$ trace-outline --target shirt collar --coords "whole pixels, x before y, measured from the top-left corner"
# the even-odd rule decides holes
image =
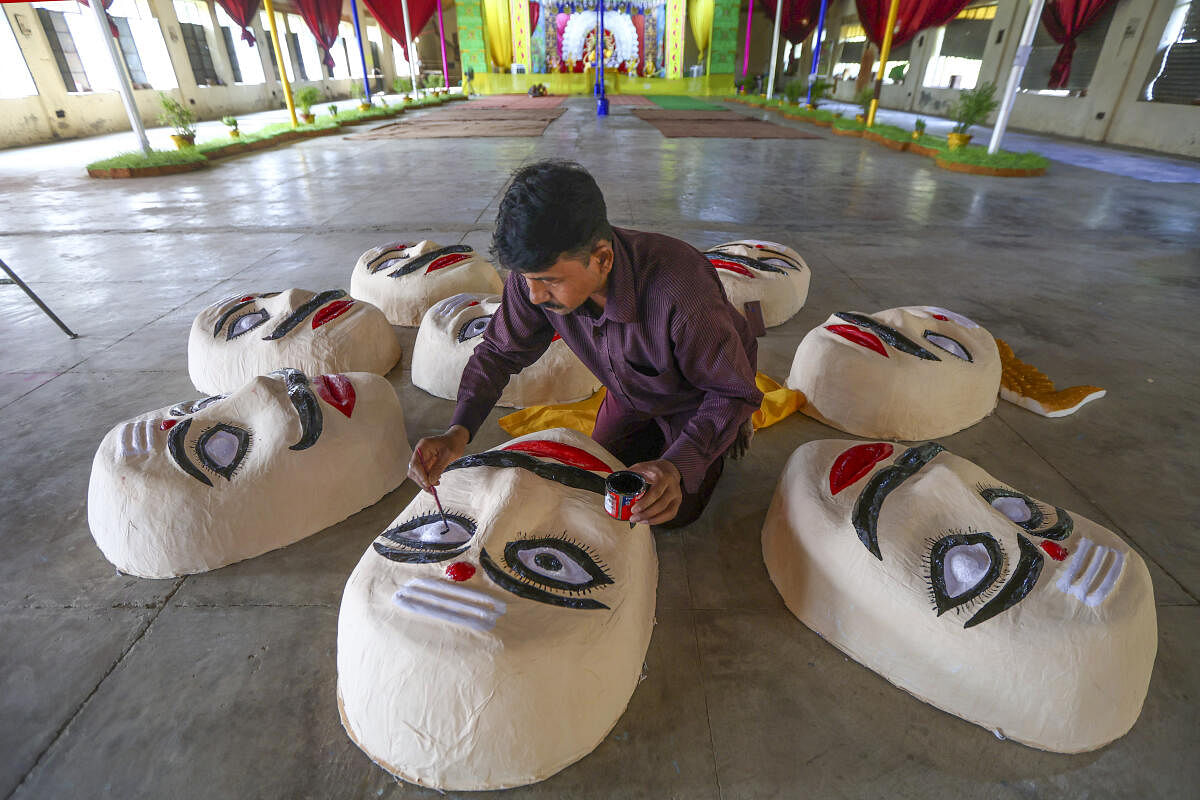
[[[609,274],[605,307],[598,321],[610,320],[616,322],[628,323],[636,321],[637,295],[636,278],[631,261],[620,231],[614,228],[612,243],[614,255],[613,264]]]

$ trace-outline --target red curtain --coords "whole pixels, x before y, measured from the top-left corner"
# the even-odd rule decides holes
[[[293,0],[299,12],[316,39],[323,52],[323,62],[330,71],[334,70],[335,63],[330,50],[338,38],[342,4],[342,0]]]
[[[540,15],[541,7],[539,3],[530,0],[528,4],[529,6],[529,29],[531,36],[536,28]]]
[[[1114,0],[1047,0],[1042,13],[1041,20],[1054,40],[1062,46],[1050,72],[1049,89],[1062,89],[1067,87],[1073,57],[1076,47],[1076,39],[1080,33],[1094,22],[1098,15]]]
[[[113,21],[109,18],[110,32],[114,38],[119,38],[119,30]],[[103,6],[106,11],[111,7],[113,0],[103,0]],[[90,7],[88,0],[78,0],[84,7]]]
[[[783,0],[783,9],[780,26],[781,38],[794,44],[805,41],[818,23],[821,0]],[[776,12],[776,0],[764,0],[759,7],[767,18],[773,23]]]
[[[638,53],[636,74],[643,77],[645,70],[645,57],[646,53],[645,44],[645,18],[644,13],[639,13],[633,16],[633,22],[638,41]]]
[[[411,60],[407,52],[403,10],[400,0],[363,0],[364,4],[376,20],[392,39],[398,42],[407,60]],[[413,38],[417,37],[431,18],[436,9],[436,0],[409,0],[408,5],[410,32]]]
[[[944,25],[952,20],[971,0],[900,0],[896,25],[893,33],[892,48],[909,41],[921,30]],[[856,0],[858,14],[868,37],[877,47],[882,45],[891,0]]]
[[[217,0],[221,6],[234,22],[242,28],[242,39],[252,46],[255,44],[255,38],[250,29],[253,20],[259,11],[261,0]]]

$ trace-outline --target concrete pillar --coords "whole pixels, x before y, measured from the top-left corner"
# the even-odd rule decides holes
[[[381,33],[383,44],[381,48],[381,63],[380,67],[384,74],[385,92],[391,92],[394,82],[398,76],[394,51],[393,40],[382,26],[376,23]]]
[[[0,5],[10,24],[38,92],[36,98],[30,98],[42,111],[37,129],[48,131],[53,138],[70,134],[71,122],[57,117],[56,111],[63,109],[68,95],[46,36],[35,11],[30,3]]]
[[[175,74],[181,101],[189,106],[195,103],[190,101],[197,95],[198,87],[188,57],[175,10],[171,0],[148,0],[149,7],[158,21]]]
[[[233,86],[235,82],[231,61],[231,57],[226,46],[221,26],[216,14],[215,3],[211,0],[205,0],[212,26],[213,36],[214,41],[210,42],[210,50],[217,73],[222,82],[227,86]]]

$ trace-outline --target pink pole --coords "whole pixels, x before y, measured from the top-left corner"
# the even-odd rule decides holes
[[[748,64],[752,22],[753,6],[753,0],[749,0],[744,52],[743,69],[743,78],[748,72]],[[775,0],[778,2],[782,2],[782,0]]]
[[[449,83],[444,28],[442,2],[438,0],[437,4],[438,18],[438,28],[441,51],[443,70],[443,87],[449,89]]]

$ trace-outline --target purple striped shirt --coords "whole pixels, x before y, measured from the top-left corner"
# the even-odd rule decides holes
[[[587,304],[564,316],[538,307],[531,302],[523,275],[512,271],[506,281],[502,303],[463,372],[452,424],[463,425],[473,437],[513,374],[536,361],[549,346],[556,332],[609,391],[609,399],[634,415],[660,421],[669,447],[663,456],[679,469],[685,490],[695,492],[709,466],[730,447],[740,426],[758,408],[763,396],[755,384],[757,345],[744,318],[729,303],[713,267],[696,248],[665,235],[614,228],[614,263],[609,276],[605,308],[597,316]]]

